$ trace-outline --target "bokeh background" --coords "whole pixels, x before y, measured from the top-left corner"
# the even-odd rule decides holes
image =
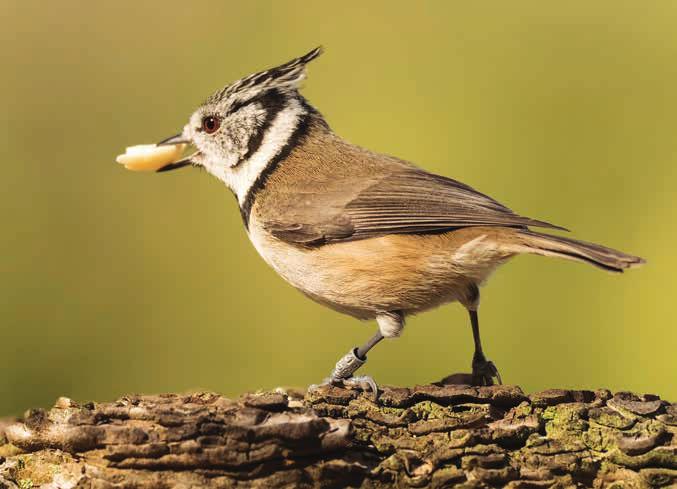
[[[581,264],[523,256],[499,270],[484,290],[480,317],[485,348],[507,381],[530,391],[551,387],[609,388],[653,392],[677,401],[677,328],[675,322],[677,115],[677,2],[332,2],[26,1],[6,0],[1,3],[0,178],[0,415],[16,414],[29,407],[49,405],[59,395],[103,401],[125,393],[212,389],[229,395],[281,385],[304,386],[324,378],[341,355],[370,336],[375,328],[315,305],[281,280],[258,256],[246,237],[232,194],[206,173],[188,169],[161,175],[126,173],[113,159],[127,145],[156,141],[179,131],[193,109],[212,91],[245,74],[279,64],[322,43],[327,52],[311,65],[304,93],[340,135],[360,145],[415,161],[427,169],[465,181],[522,213],[570,227],[578,237],[603,243],[647,257],[648,266],[618,277]],[[428,382],[469,368],[473,342],[464,309],[453,304],[410,320],[402,338],[377,347],[364,370],[382,383],[402,385]]]

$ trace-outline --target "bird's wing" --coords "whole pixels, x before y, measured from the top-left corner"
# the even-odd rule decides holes
[[[416,168],[401,168],[366,183],[355,177],[354,185],[344,179],[316,190],[308,189],[288,194],[284,205],[262,222],[264,228],[281,240],[299,245],[314,246],[335,242],[363,239],[390,234],[442,232],[469,226],[499,226],[522,227],[532,226],[550,228],[565,229],[546,222],[532,219],[518,215],[495,200],[458,181],[429,173]]]

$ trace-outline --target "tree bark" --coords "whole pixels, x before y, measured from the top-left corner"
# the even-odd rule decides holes
[[[553,389],[527,396],[516,386],[475,387],[440,383],[409,388],[383,388],[377,403],[360,391],[324,386],[308,393],[290,390],[247,394],[234,401],[212,393],[127,396],[113,402],[79,404],[61,397],[49,411],[31,410],[21,420],[0,421],[0,488],[163,488],[400,487],[527,488],[570,487],[668,487],[677,485],[677,406],[650,395]]]

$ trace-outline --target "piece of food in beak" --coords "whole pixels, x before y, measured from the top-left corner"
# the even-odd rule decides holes
[[[179,160],[187,144],[157,145],[151,144],[127,147],[125,153],[116,157],[116,162],[125,166],[125,168],[134,171],[156,171],[166,166]]]

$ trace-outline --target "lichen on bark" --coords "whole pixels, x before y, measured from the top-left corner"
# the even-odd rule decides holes
[[[247,394],[234,401],[212,393],[127,396],[113,402],[79,404],[61,397],[51,410],[31,410],[20,420],[0,421],[0,489],[39,487],[143,488],[196,487],[219,488],[244,487],[385,487],[534,488],[557,487],[669,487],[677,482],[677,406],[655,396],[595,391],[549,390],[527,396],[515,386],[472,387],[467,385],[434,384],[409,388],[385,387],[376,402],[359,391],[325,386],[307,393],[290,390]]]

